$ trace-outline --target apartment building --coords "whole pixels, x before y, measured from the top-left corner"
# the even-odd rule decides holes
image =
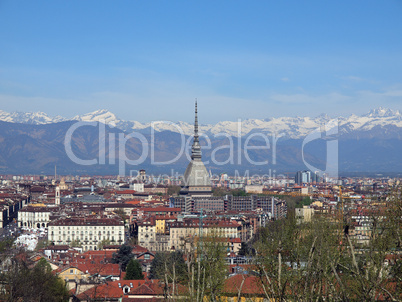
[[[200,237],[200,232],[202,232],[201,236],[206,237],[210,237],[235,238],[239,238],[239,231],[240,225],[235,221],[228,219],[223,219],[219,220],[213,219],[207,219],[203,220],[200,227],[200,219],[185,219],[182,221],[178,221],[170,224],[170,243],[171,249],[182,250],[188,249],[189,247],[188,243],[194,239]]]
[[[49,222],[48,227],[48,237],[50,242],[59,245],[71,245],[72,242],[81,244],[84,251],[91,250],[96,250],[98,243],[104,240],[109,240],[113,244],[124,244],[124,222],[117,218],[95,217],[74,217],[72,218],[62,218]]]
[[[138,244],[141,246],[150,250],[155,250],[155,246],[154,248],[156,237],[156,225],[154,216],[147,219],[137,223],[138,229]]]
[[[58,208],[40,207],[28,206],[18,211],[18,226],[21,227],[38,228],[43,227],[47,227],[50,221],[50,217],[52,213],[58,210]]]

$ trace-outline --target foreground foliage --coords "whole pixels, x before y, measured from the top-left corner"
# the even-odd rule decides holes
[[[349,233],[349,225],[351,221],[342,217],[315,217],[311,223],[297,224],[295,219],[291,216],[284,220],[276,221],[265,228],[261,229],[253,245],[256,251],[255,266],[265,298],[280,301],[292,300],[299,301],[375,301],[382,299],[397,301],[401,299],[401,263],[400,259],[401,255],[401,222],[402,216],[400,191],[398,188],[384,203],[384,207],[374,206],[366,215],[370,215],[370,236],[364,243],[354,241]]]
[[[171,301],[226,301],[227,296],[242,301],[374,301],[382,300],[391,301],[402,301],[402,201],[400,188],[396,188],[387,198],[366,206],[364,215],[367,225],[367,235],[363,241],[353,234],[353,222],[347,214],[342,215],[341,209],[336,213],[315,216],[310,223],[298,223],[291,210],[287,218],[268,223],[266,227],[260,229],[251,242],[242,245],[241,252],[250,262],[246,269],[248,275],[239,275],[229,280],[227,261],[227,243],[217,234],[211,233],[201,238],[196,238],[186,243],[192,247],[185,255],[187,267],[183,267],[179,260],[172,260],[172,253],[156,253],[151,270],[152,277],[163,280],[166,287],[165,297]],[[188,293],[179,297],[176,290],[178,282],[188,287]]]
[[[63,280],[52,274],[50,266],[45,259],[41,259],[32,269],[28,267],[25,262],[14,259],[12,259],[7,271],[3,271],[1,275],[2,290],[0,293],[0,301],[18,301],[49,302],[53,302],[68,301],[69,297],[69,293]]]
[[[116,253],[113,253],[112,263],[117,264],[119,264],[122,271],[126,271],[126,268],[128,264],[130,261],[134,256],[131,252],[132,251],[132,247],[128,245],[124,244],[118,249],[120,250]]]
[[[128,264],[126,268],[126,274],[124,279],[127,280],[140,280],[144,279],[144,276],[142,270],[141,265],[138,260],[131,259]]]

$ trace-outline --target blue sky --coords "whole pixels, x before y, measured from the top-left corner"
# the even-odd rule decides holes
[[[283,116],[314,116],[324,113],[334,116],[365,113],[379,106],[402,110],[402,0],[381,1],[359,0],[353,1],[197,1],[60,1],[0,1],[0,109],[7,111],[42,111],[49,114],[70,117],[100,109],[109,109],[122,119],[145,122],[155,120],[192,121],[193,100],[198,97],[202,124],[241,118],[265,118]]]

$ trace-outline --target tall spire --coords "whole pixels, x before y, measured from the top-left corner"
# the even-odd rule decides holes
[[[198,115],[197,104],[197,100],[196,98],[195,105],[195,115],[194,132],[194,140],[195,140],[199,141],[198,130]]]
[[[194,132],[194,139],[192,147],[192,153],[191,158],[194,159],[201,159],[201,148],[199,143],[198,126],[198,115],[197,104],[197,100],[196,98],[195,105],[195,113]]]

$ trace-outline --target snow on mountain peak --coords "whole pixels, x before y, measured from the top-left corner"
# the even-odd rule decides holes
[[[325,113],[321,113],[321,114],[317,116],[317,118],[324,119],[330,119],[330,116],[329,115]]]
[[[236,121],[221,121],[215,124],[201,124],[199,128],[201,132],[210,135],[215,135],[219,133],[225,133],[232,136],[237,136],[240,131],[243,136],[251,133],[260,132],[269,135],[282,135],[291,138],[301,138],[327,123],[331,119],[327,114],[322,114],[316,117],[284,117],[261,119],[243,119],[240,124]],[[193,135],[194,127],[192,123],[181,122],[173,123],[159,122],[141,123],[137,121],[126,121],[119,118],[113,113],[105,109],[101,109],[82,115],[78,115],[69,119],[60,116],[52,117],[42,112],[14,112],[10,113],[0,110],[0,121],[16,123],[35,124],[46,124],[72,120],[90,122],[101,122],[113,127],[129,132],[142,130],[153,127],[156,131],[164,131],[181,132],[187,135]],[[382,127],[387,125],[391,125],[402,128],[402,114],[397,110],[393,110],[381,107],[371,110],[368,114],[360,116],[353,114],[348,117],[338,117],[340,130],[344,133],[361,130],[366,131],[371,129],[376,126]]]
[[[372,110],[367,114],[363,116],[375,118],[384,117],[390,117],[399,116],[402,114],[398,111],[400,110],[394,110],[387,108],[379,107],[377,108]]]
[[[109,125],[114,127],[117,124],[122,121],[115,115],[115,114],[105,109],[101,109],[85,114],[81,116],[76,116],[72,118],[74,120],[90,122],[102,122]]]
[[[15,123],[34,124],[44,124],[64,121],[68,119],[59,116],[53,117],[48,116],[46,113],[42,112],[18,112],[18,111],[10,113],[0,110],[0,120],[3,121]]]

